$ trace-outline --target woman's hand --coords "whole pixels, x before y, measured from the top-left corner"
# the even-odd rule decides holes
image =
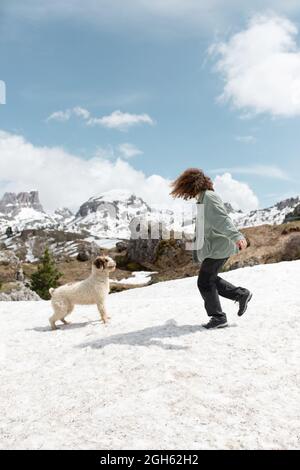
[[[243,238],[239,240],[236,243],[236,245],[239,250],[240,251],[246,248],[247,248],[247,242],[245,238]]]

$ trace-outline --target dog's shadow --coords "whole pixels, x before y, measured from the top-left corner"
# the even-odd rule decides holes
[[[146,328],[134,331],[128,333],[112,335],[112,336],[80,344],[76,347],[83,348],[89,347],[95,349],[101,349],[109,345],[123,345],[147,347],[152,346],[157,346],[167,350],[185,350],[189,347],[172,344],[166,344],[158,338],[176,338],[196,332],[206,331],[205,328],[199,325],[177,325],[176,321],[172,320],[168,320],[165,324]]]
[[[82,328],[90,324],[97,323],[99,323],[99,319],[95,321],[90,321],[73,323],[63,324],[57,325],[57,329],[53,331],[65,330],[70,330],[75,329]],[[35,327],[31,329],[29,329],[29,331],[46,332],[53,332],[50,326],[46,326],[42,327]]]

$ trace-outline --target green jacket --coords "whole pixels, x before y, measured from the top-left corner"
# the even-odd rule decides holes
[[[245,237],[238,231],[231,220],[221,199],[214,191],[207,190],[200,193],[197,202],[204,205],[203,219],[201,218],[197,218],[197,230],[201,231],[204,227],[204,243],[202,248],[194,250],[194,260],[200,262],[207,258],[221,259],[230,257],[230,256],[239,252],[235,242]],[[202,227],[198,226],[203,223]]]

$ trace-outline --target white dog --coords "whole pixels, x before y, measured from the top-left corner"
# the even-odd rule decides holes
[[[55,289],[51,288],[49,291],[51,295],[51,302],[54,312],[54,314],[48,319],[53,330],[57,328],[55,322],[59,320],[65,324],[69,323],[64,318],[71,313],[76,304],[83,305],[87,305],[96,304],[102,321],[106,323],[108,319],[105,303],[106,298],[109,292],[109,272],[113,271],[116,267],[116,264],[114,260],[108,256],[98,256],[93,263],[91,275],[85,280],[73,283],[69,283]]]

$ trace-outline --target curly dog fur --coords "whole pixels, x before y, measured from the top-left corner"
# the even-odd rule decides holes
[[[50,325],[54,331],[56,328],[56,321],[60,320],[65,324],[69,323],[65,319],[65,317],[71,314],[75,305],[89,305],[93,304],[97,305],[101,320],[105,323],[108,321],[108,317],[106,309],[105,301],[109,291],[109,273],[115,269],[116,265],[115,261],[108,256],[98,256],[94,261],[92,265],[92,271],[90,275],[87,279],[78,282],[66,284],[55,289],[50,289],[51,301],[54,313],[49,319]]]

